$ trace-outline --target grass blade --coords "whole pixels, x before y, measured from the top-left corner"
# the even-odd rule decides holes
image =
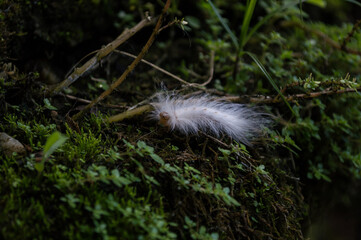
[[[239,44],[241,48],[242,49],[246,43],[246,38],[250,22],[253,15],[254,10],[257,0],[250,0],[252,1],[248,2],[246,9],[246,12],[243,21],[242,25],[240,38],[239,40]]]
[[[262,72],[266,77],[272,86],[277,92],[281,97],[289,108],[293,114],[294,116],[295,114],[295,113],[289,103],[284,96],[272,78],[262,64],[252,53],[245,51],[242,53],[246,54],[251,57],[254,62],[255,62]]]
[[[307,0],[300,0],[300,3],[299,1],[295,1],[291,3],[277,9],[271,12],[267,15],[264,17],[254,25],[247,35],[247,36],[244,41],[244,45],[245,45],[255,32],[272,17],[276,14],[281,12],[287,9],[303,2]],[[302,14],[301,15],[302,17]]]
[[[357,1],[353,0],[346,0],[346,1],[354,4],[360,7],[361,7],[361,3]]]
[[[239,44],[238,43],[237,38],[231,30],[224,19],[223,19],[215,5],[213,4],[211,0],[208,0],[209,3],[220,22],[223,27],[227,32],[230,36],[233,43],[237,49],[239,48]]]

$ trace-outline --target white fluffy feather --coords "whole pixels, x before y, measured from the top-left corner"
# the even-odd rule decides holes
[[[250,140],[261,133],[262,125],[266,123],[262,113],[259,113],[254,110],[243,105],[222,101],[213,100],[210,96],[206,95],[187,98],[179,96],[162,95],[158,97],[157,101],[152,103],[155,109],[151,114],[151,118],[158,120],[161,125],[166,126],[171,130],[176,130],[184,134],[196,134],[200,131],[206,132],[218,137],[224,134],[237,141],[250,145]]]

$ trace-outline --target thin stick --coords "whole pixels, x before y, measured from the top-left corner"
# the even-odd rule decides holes
[[[70,77],[69,76],[74,70],[78,65],[91,55],[95,54],[100,50],[97,50],[93,51],[89,53],[79,60],[67,73],[65,77],[66,78]]]
[[[179,23],[179,20],[173,20],[173,21],[162,27],[158,30],[158,34],[159,33],[169,27],[177,23]]]
[[[203,90],[203,88],[200,88],[210,83],[213,78],[214,68],[214,51],[211,51],[210,67],[210,71],[209,76],[207,81],[201,84],[195,83],[190,83],[177,76],[158,66],[146,60],[142,59],[141,62],[142,62],[165,74],[186,85],[190,87],[198,88]],[[124,55],[134,58],[136,58],[136,56],[127,52],[118,50],[113,51],[115,52]]]
[[[133,116],[139,115],[146,112],[150,111],[154,108],[150,105],[143,105],[143,106],[130,110],[124,112],[113,116],[109,117],[107,121],[110,123],[112,122],[121,121],[125,119],[135,117]]]
[[[359,19],[354,25],[352,29],[348,34],[343,40],[341,45],[341,49],[344,50],[346,49],[346,46],[348,42],[349,42],[351,38],[359,28],[361,25],[361,19]]]
[[[140,61],[145,55],[155,39],[155,38],[158,33],[159,28],[161,27],[162,21],[163,18],[170,5],[171,0],[167,0],[160,16],[159,17],[155,27],[150,37],[145,45],[137,57],[127,68],[119,78],[105,91],[99,96],[95,99],[89,104],[81,111],[75,115],[73,116],[73,120],[76,121],[82,117],[85,113],[87,111],[96,104],[107,96],[117,87],[122,83],[130,72],[137,66]]]
[[[149,61],[143,59],[140,61],[146,64],[163,73],[181,82],[182,83],[190,86],[192,84],[188,82],[173,74],[161,68],[154,64],[149,62]],[[115,52],[134,58],[136,58],[136,56],[127,52],[116,50],[115,51]]]
[[[136,33],[143,28],[154,23],[155,19],[151,19],[150,17],[146,17],[146,18],[140,21],[137,25],[130,29],[125,30],[113,41],[99,50],[91,52],[89,55],[95,52],[97,52],[95,56],[90,59],[84,64],[80,68],[75,68],[73,72],[63,81],[57,85],[52,89],[48,90],[47,95],[51,95],[55,94],[59,92],[73,83],[87,72],[93,70],[101,60],[108,55],[113,51],[119,46],[126,41]]]
[[[213,50],[211,51],[210,64],[209,77],[207,81],[201,84],[198,85],[202,86],[205,86],[210,83],[213,78],[214,70],[214,63],[215,51]]]
[[[72,100],[79,101],[77,102],[87,103],[87,104],[91,103],[91,101],[86,99],[81,98],[66,94],[60,94],[63,96]],[[125,107],[120,105],[108,104],[103,104],[104,107],[115,108],[122,108],[124,109]]]
[[[210,138],[214,141],[223,146],[227,148],[230,148],[230,146],[226,144],[214,137],[209,135],[206,133],[202,131],[199,132],[208,138]]]
[[[298,100],[305,99],[314,98],[319,97],[325,95],[330,95],[348,93],[357,92],[361,91],[361,88],[353,89],[355,88],[346,88],[344,89],[336,90],[330,89],[326,89],[322,91],[316,92],[307,93],[290,95],[289,96],[285,96],[285,99],[290,102],[294,102]],[[245,103],[266,104],[278,103],[284,100],[277,98],[277,96],[269,96],[259,95],[257,96],[241,96],[223,97],[220,99],[225,100],[226,100],[234,102]]]

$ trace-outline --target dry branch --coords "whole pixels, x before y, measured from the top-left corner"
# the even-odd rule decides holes
[[[213,50],[211,52],[210,61],[210,65],[209,76],[206,82],[202,83],[203,84],[194,83],[190,83],[175,75],[152,63],[143,59],[140,61],[167,75],[173,78],[189,87],[192,87],[204,90],[202,87],[203,87],[210,83],[213,78],[214,70],[214,60],[215,54]],[[130,57],[134,59],[136,58],[136,56],[127,52],[123,51],[115,50],[114,52]]]
[[[99,50],[95,51],[96,55],[90,59],[84,64],[80,67],[75,69],[65,80],[60,83],[53,89],[49,90],[48,95],[52,95],[59,92],[70,85],[86,73],[90,71],[96,67],[101,60],[112,52],[123,43],[133,36],[133,35],[146,26],[150,25],[154,23],[156,19],[154,19],[147,17],[142,20],[135,26],[133,28],[124,30],[116,39]]]
[[[213,49],[211,52],[210,61],[209,65],[210,65],[209,73],[209,77],[208,77],[207,81],[201,84],[198,85],[201,86],[205,86],[210,83],[213,78],[214,72],[214,64],[215,52]]]
[[[91,103],[91,101],[89,100],[77,97],[67,94],[59,94],[69,99],[74,100],[78,102],[86,103],[87,104]],[[122,108],[124,109],[125,107],[120,105],[110,104],[103,104],[104,107],[113,108]]]
[[[130,110],[124,112],[113,116],[107,119],[110,124],[112,122],[121,121],[125,119],[135,117],[133,116],[139,115],[152,110],[154,108],[150,105],[143,105],[143,106]]]
[[[186,85],[187,85],[191,86],[192,84],[173,74],[169,72],[146,60],[142,59],[141,62],[142,62],[165,74],[173,78]],[[135,59],[136,59],[137,56],[134,55],[124,51],[121,51],[115,50],[115,52],[132,58]]]
[[[298,100],[313,98],[319,97],[325,95],[330,95],[346,93],[357,92],[361,91],[361,88],[353,89],[355,88],[348,88],[336,90],[329,88],[324,90],[316,92],[306,93],[297,94],[285,96],[285,99],[290,102],[294,102]],[[282,102],[283,100],[279,98],[276,96],[268,96],[260,95],[252,96],[246,95],[244,96],[240,96],[224,97],[220,99],[225,100],[226,100],[234,102],[243,103],[265,104],[270,104]]]
[[[87,111],[96,104],[107,96],[117,87],[124,81],[127,76],[137,65],[145,55],[155,39],[156,35],[157,35],[162,23],[163,18],[168,9],[170,5],[171,0],[167,0],[160,16],[159,17],[155,27],[150,37],[145,45],[137,57],[127,68],[119,78],[105,91],[95,99],[89,104],[81,111],[75,115],[73,116],[73,120],[76,121],[84,115],[86,111]]]
[[[347,43],[351,40],[352,37],[360,27],[361,25],[361,19],[357,21],[354,25],[352,29],[344,39],[342,42],[341,47],[342,50],[345,50],[346,48]]]

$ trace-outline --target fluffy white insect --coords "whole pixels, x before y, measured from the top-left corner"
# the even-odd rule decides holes
[[[168,127],[171,131],[176,130],[186,135],[192,134],[196,134],[200,131],[202,131],[218,137],[225,134],[234,140],[250,145],[251,139],[259,135],[262,131],[262,125],[265,125],[267,121],[262,113],[257,112],[253,109],[243,105],[222,101],[212,99],[209,95],[205,95],[186,98],[182,96],[178,96],[161,95],[155,102],[151,103],[155,109],[150,115],[152,119],[158,120],[160,125]]]

